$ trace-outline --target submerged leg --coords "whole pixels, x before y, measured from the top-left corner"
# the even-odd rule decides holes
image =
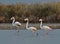
[[[34,30],[33,33],[34,36],[38,36],[38,33],[36,33],[36,35]]]
[[[40,34],[36,33],[37,36]]]
[[[19,33],[19,30],[18,31]]]
[[[51,30],[47,30],[46,35],[48,35],[48,32]]]
[[[17,25],[16,28],[17,32],[19,32],[19,27]]]

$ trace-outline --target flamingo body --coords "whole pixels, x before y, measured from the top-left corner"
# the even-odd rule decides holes
[[[48,30],[47,31],[46,35],[47,33],[48,35],[48,31],[53,30],[48,26],[43,26],[42,23],[42,19],[39,19],[39,21],[41,21],[40,25],[40,29]]]
[[[30,30],[34,32],[37,31],[37,28],[33,27],[30,27],[26,29]]]
[[[43,26],[39,28],[43,29],[48,30],[53,30],[48,26]]]
[[[14,17],[11,17],[11,20],[13,20],[12,25],[17,27],[18,29],[19,27],[20,25],[21,27],[21,23],[17,21],[16,22]],[[18,31],[19,33],[19,30]]]
[[[14,24],[16,26],[21,26],[21,23],[16,21]]]
[[[37,28],[35,27],[28,27],[28,18],[27,18],[23,20],[27,21],[26,25],[26,29],[29,30],[33,31],[31,32],[36,32],[37,30]],[[38,33],[37,34],[38,36]]]

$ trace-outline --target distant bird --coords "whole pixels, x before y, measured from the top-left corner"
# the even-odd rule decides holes
[[[39,19],[39,21],[41,21],[40,25],[40,29],[44,29],[47,30],[47,31],[46,35],[47,34],[49,33],[47,32],[53,29],[48,26],[43,26],[42,23],[42,19]]]
[[[26,25],[26,29],[29,30],[31,30],[33,33],[37,31],[37,28],[35,27],[28,27],[28,23],[28,21],[29,23],[28,18],[23,19],[26,21],[27,21]],[[37,33],[36,33],[37,35],[39,34]]]
[[[16,19],[13,17],[11,17],[11,20],[13,20],[12,23],[12,25],[16,27],[17,28],[19,28],[21,25],[21,23],[14,20]],[[19,33],[19,30],[18,31]]]

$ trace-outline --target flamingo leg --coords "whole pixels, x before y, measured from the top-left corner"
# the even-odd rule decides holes
[[[47,30],[46,35],[48,35],[48,31]]]
[[[16,31],[17,29],[18,31],[16,32],[19,32],[19,28],[17,25]]]
[[[46,34],[47,36],[50,30],[47,30]]]
[[[19,31],[19,26],[18,28],[18,33]]]
[[[18,31],[19,33],[19,30]]]
[[[34,36],[38,36],[38,33],[35,34],[35,31],[32,31]]]
[[[40,34],[36,33],[37,36]]]

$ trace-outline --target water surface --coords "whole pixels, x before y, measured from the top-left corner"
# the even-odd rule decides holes
[[[60,42],[60,29],[55,29],[57,30],[50,31],[48,35],[45,35],[45,32],[47,31],[43,30],[39,30],[34,34],[39,33],[39,35],[37,37],[36,35],[34,36],[31,31],[27,30],[20,30],[19,34],[17,31],[18,30],[0,30],[0,44],[59,44]]]

